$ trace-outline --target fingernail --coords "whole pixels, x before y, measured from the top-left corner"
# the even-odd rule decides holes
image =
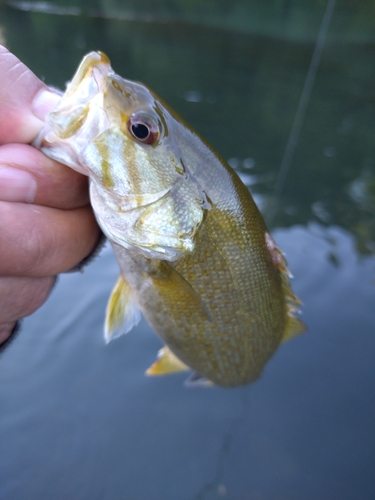
[[[5,166],[0,166],[0,200],[4,201],[30,203],[35,199],[37,188],[37,184],[33,176],[24,170]]]
[[[59,91],[54,92],[44,89],[42,89],[35,97],[33,103],[33,112],[36,117],[43,121],[44,121],[47,113],[53,111],[56,107],[61,99],[61,95],[57,93]]]

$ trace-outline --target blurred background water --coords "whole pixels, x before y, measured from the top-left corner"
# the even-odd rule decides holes
[[[249,188],[262,211],[278,244],[285,251],[294,276],[293,287],[304,303],[303,318],[309,332],[280,347],[257,382],[240,389],[187,390],[182,386],[186,374],[154,379],[143,376],[161,344],[144,321],[129,334],[105,346],[101,337],[106,301],[119,270],[109,247],[81,274],[62,275],[47,303],[23,323],[23,331],[0,357],[0,500],[206,500],[375,499],[375,364],[375,156],[374,152],[375,42],[375,3],[371,0],[138,0],[0,1],[0,40],[48,84],[63,88],[85,53],[98,49],[107,53],[117,73],[148,84],[183,116],[231,163]]]

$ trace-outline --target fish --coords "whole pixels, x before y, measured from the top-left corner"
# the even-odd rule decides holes
[[[185,371],[193,371],[186,385],[233,387],[247,384],[259,378],[266,363],[282,342],[306,330],[298,315],[301,302],[292,291],[285,257],[272,238],[250,193],[234,171],[199,134],[147,86],[123,78],[115,73],[107,56],[99,51],[85,55],[56,109],[48,114],[44,127],[33,144],[50,157],[89,177],[90,201],[98,223],[111,244],[120,268],[120,275],[108,301],[104,331],[106,342],[130,331],[143,315],[164,344],[156,360],[145,373],[154,376]]]

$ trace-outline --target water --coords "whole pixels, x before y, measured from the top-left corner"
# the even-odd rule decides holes
[[[9,48],[48,83],[62,88],[84,54],[96,48],[107,52],[118,74],[147,83],[189,121],[238,171],[271,224],[272,234],[286,254],[293,274],[293,288],[304,302],[303,317],[309,332],[280,347],[257,382],[242,389],[187,390],[182,386],[186,374],[154,379],[145,377],[143,371],[152,363],[161,344],[144,321],[132,332],[105,347],[101,336],[106,300],[119,272],[109,247],[82,274],[62,275],[46,305],[24,322],[22,332],[0,357],[0,500],[46,499],[101,500],[206,500],[373,499],[375,455],[374,408],[375,185],[374,118],[375,26],[371,2],[335,2],[299,129],[282,183],[276,188],[282,162],[293,127],[327,3],[269,2],[267,13],[261,3],[232,2],[240,12],[253,8],[252,22],[243,15],[218,10],[213,18],[198,16],[183,1],[164,3],[145,3],[142,11],[132,2],[70,2],[56,11],[56,5],[31,2],[11,6],[0,2],[0,35]]]

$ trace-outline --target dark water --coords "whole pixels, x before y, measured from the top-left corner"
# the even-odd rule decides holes
[[[15,7],[0,2],[0,37],[7,46],[49,84],[64,87],[84,54],[96,48],[107,52],[117,72],[130,79],[144,81],[181,113],[238,170],[262,210],[294,273],[293,287],[304,303],[303,316],[309,332],[282,346],[267,365],[259,381],[241,389],[186,390],[182,385],[186,374],[152,380],[142,373],[152,363],[161,344],[144,321],[133,332],[105,346],[101,337],[106,300],[117,276],[117,265],[108,246],[83,274],[63,275],[47,303],[24,323],[23,331],[0,358],[0,500],[204,500],[375,499],[375,417],[375,161],[374,145],[375,49],[375,10],[371,2],[325,1],[218,2],[220,9],[211,2],[95,2],[52,4],[24,2]]]

